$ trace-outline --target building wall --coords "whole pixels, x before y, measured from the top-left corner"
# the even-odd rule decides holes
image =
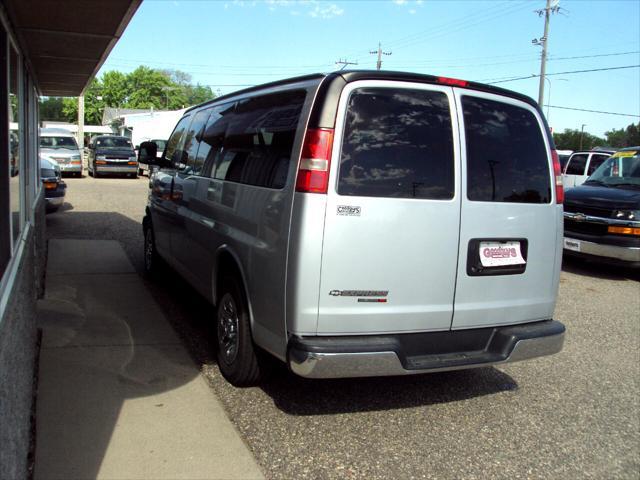
[[[42,290],[43,262],[45,239],[44,204],[42,195],[38,202],[35,226],[28,235],[6,307],[0,321],[0,479],[27,479],[28,457],[31,438],[31,426],[30,419],[32,410],[33,386],[36,352],[36,319],[35,302],[38,290]]]
[[[17,42],[4,10],[0,9],[0,479],[27,479],[30,440],[36,339],[36,298],[43,293],[43,287],[46,245],[45,240],[44,195],[41,183],[38,156],[38,95],[24,56]]]

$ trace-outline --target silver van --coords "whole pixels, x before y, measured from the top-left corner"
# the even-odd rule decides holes
[[[177,124],[159,160],[153,142],[140,144],[141,159],[159,167],[150,179],[150,195],[143,224],[146,272],[153,275],[164,260],[217,307],[218,359],[221,372],[233,385],[251,385],[260,379],[267,354],[285,362],[292,371],[304,377],[323,378],[399,375],[494,365],[557,353],[562,349],[565,327],[553,319],[562,257],[563,192],[559,162],[543,114],[532,99],[510,91],[462,80],[406,73],[357,71],[295,78],[240,91],[190,109]]]
[[[75,138],[74,134],[65,129],[59,128],[40,128],[40,156],[48,160],[52,160],[58,164],[63,174],[70,173],[81,177],[83,172],[82,155]]]

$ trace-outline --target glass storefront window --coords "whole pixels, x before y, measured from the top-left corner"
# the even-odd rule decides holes
[[[19,60],[18,54],[14,48],[10,45],[9,52],[9,167],[9,200],[14,247],[19,237],[21,226],[21,214],[22,206],[20,165],[21,167],[20,154],[21,150],[19,133],[21,120],[20,115],[20,96],[19,87],[20,83]]]

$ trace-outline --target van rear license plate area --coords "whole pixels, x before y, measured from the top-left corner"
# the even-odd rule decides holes
[[[472,239],[469,241],[467,261],[467,274],[471,276],[520,274],[525,272],[527,261],[528,240],[524,239],[504,239],[492,238],[490,239]]]
[[[526,262],[522,256],[521,249],[519,241],[511,241],[509,242],[480,242],[479,247],[479,256],[483,267],[489,267],[524,264]]]

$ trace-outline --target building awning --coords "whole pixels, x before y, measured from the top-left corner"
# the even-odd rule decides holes
[[[79,96],[96,74],[119,39],[142,1],[138,0],[2,0],[28,64],[33,72],[40,94],[47,96]]]

